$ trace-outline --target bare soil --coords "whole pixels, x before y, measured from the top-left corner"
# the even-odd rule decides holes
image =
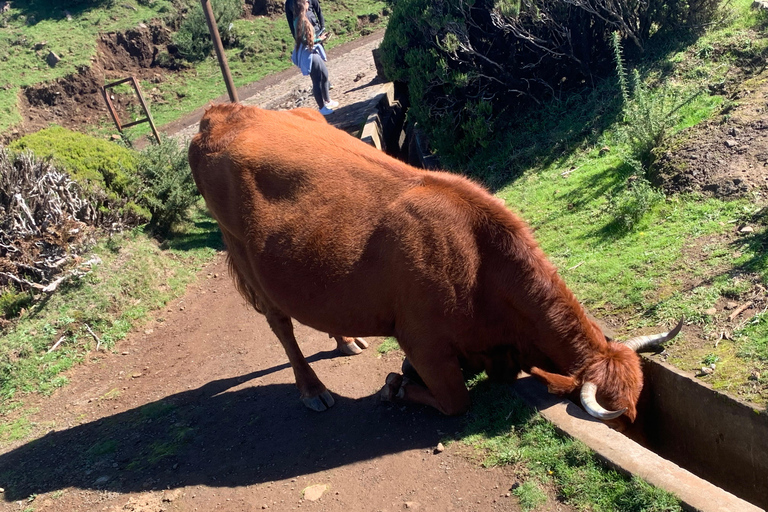
[[[754,199],[764,199],[768,190],[768,70],[763,71],[741,83],[729,96],[728,105],[721,114],[709,121],[696,126],[681,134],[668,150],[662,155],[658,164],[658,180],[667,193],[692,192],[723,198],[747,197]]]

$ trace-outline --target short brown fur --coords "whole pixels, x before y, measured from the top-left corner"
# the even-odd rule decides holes
[[[191,144],[188,157],[198,186],[223,233],[236,286],[248,302],[265,315],[289,355],[303,399],[312,400],[327,391],[301,355],[290,327],[291,318],[322,331],[365,336],[395,336],[426,387],[400,378],[389,379],[383,394],[433,406],[447,414],[460,414],[470,406],[461,368],[486,369],[490,375],[514,379],[520,369],[531,372],[559,394],[572,393],[587,379],[598,385],[600,402],[609,409],[627,408],[626,419],[634,420],[642,379],[638,356],[621,345],[607,342],[538,246],[525,223],[479,185],[457,175],[416,169],[392,158],[326,123],[321,114],[307,109],[279,112],[229,104],[209,107]]]

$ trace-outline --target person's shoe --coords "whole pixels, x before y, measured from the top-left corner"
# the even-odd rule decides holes
[[[322,115],[326,116],[331,114],[333,111],[333,109],[329,108],[326,103],[326,105],[322,107],[319,111]]]
[[[339,104],[337,101],[331,100],[325,103],[325,107],[331,109],[335,108],[339,106]]]

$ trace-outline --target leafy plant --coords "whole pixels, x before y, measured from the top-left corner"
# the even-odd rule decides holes
[[[681,109],[690,103],[704,91],[700,90],[684,96],[682,91],[666,82],[652,88],[642,80],[637,69],[633,69],[629,79],[623,62],[621,40],[618,33],[614,31],[612,39],[616,69],[623,100],[623,122],[619,129],[619,138],[630,148],[623,159],[641,176],[649,178],[650,170],[655,159],[655,150],[663,145],[681,118]]]
[[[137,166],[145,186],[141,200],[151,214],[149,228],[161,234],[167,234],[173,227],[177,223],[188,218],[188,210],[197,200],[198,192],[189,167],[186,149],[175,140],[163,135],[160,144],[153,144],[140,153]]]
[[[213,49],[213,45],[205,16],[201,4],[197,1],[189,11],[179,27],[178,32],[172,36],[173,42],[182,57],[191,62],[201,61],[207,58]],[[233,23],[242,13],[242,0],[219,0],[212,4],[213,12],[220,36],[224,45],[230,47],[236,44],[237,38]]]
[[[627,231],[632,230],[640,221],[655,205],[664,200],[664,195],[650,184],[645,178],[633,176],[625,188],[610,196],[607,205],[607,211],[615,220],[620,230]]]
[[[527,481],[513,490],[513,494],[518,498],[521,508],[525,511],[533,510],[547,502],[547,497],[544,492],[534,480],[527,480]]]

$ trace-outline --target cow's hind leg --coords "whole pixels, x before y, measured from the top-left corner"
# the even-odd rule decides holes
[[[362,353],[362,349],[368,348],[368,343],[363,339],[344,336],[328,335],[334,338],[337,343],[337,349],[344,354],[349,355],[356,355]]]
[[[274,311],[265,311],[265,315],[271,328],[281,342],[293,369],[297,386],[301,394],[301,401],[309,408],[316,411],[323,411],[334,405],[334,399],[307,362],[298,345],[294,335],[293,325],[290,318],[281,312]]]

